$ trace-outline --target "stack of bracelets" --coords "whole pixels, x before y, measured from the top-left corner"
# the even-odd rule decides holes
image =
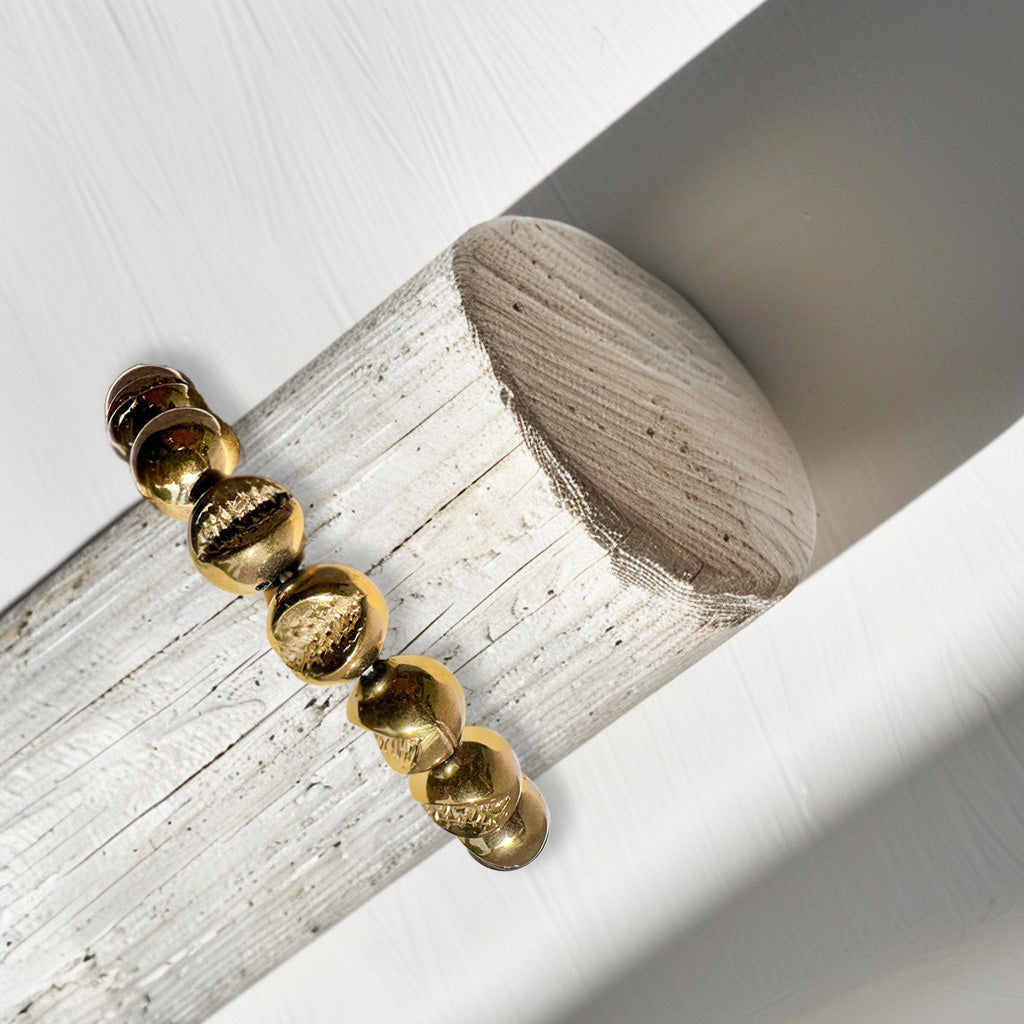
[[[366,575],[348,566],[324,563],[300,567],[305,541],[303,507],[282,485],[261,476],[232,476],[240,457],[240,444],[234,430],[211,411],[189,378],[170,367],[142,365],[127,370],[113,384],[106,398],[107,430],[116,452],[128,462],[141,495],[164,514],[187,522],[189,552],[200,573],[217,587],[234,594],[264,593],[268,607],[267,632],[271,647],[302,682],[323,686],[354,682],[346,709],[352,723],[372,732],[389,767],[408,777],[411,793],[440,827],[458,837],[478,863],[508,871],[527,864],[541,851],[548,833],[548,811],[538,788],[522,774],[515,752],[499,734],[487,728],[465,725],[466,701],[456,677],[438,660],[413,654],[380,659],[388,624],[388,610],[380,591]]]

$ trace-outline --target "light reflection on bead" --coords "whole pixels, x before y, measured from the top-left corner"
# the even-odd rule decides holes
[[[428,771],[410,776],[409,786],[411,794],[419,801],[436,824],[460,838],[475,838],[496,830],[505,824],[514,811],[521,793],[522,777],[517,757],[509,744],[495,731],[477,726],[468,726],[463,730],[461,743],[450,758]]]
[[[116,452],[127,460],[133,442],[140,431],[156,415],[174,408],[192,407],[210,410],[189,377],[170,367],[142,364],[133,367],[121,374],[108,391],[105,407],[108,436]]]
[[[506,823],[496,830],[483,836],[461,840],[476,861],[495,870],[513,870],[525,866],[539,855],[547,841],[549,822],[547,806],[537,786],[524,775],[522,782],[522,792],[515,810]]]
[[[456,750],[465,722],[465,698],[455,676],[440,662],[425,656],[404,655],[376,663],[373,677],[368,674],[357,681],[348,699],[347,712],[350,722],[373,732],[385,760],[392,769],[403,774],[425,771],[445,760]]]
[[[143,426],[131,447],[130,467],[140,493],[163,513],[177,519],[187,519],[197,498],[208,486],[234,470],[240,455],[238,439],[233,430],[205,409],[182,407],[168,410],[153,417]]]

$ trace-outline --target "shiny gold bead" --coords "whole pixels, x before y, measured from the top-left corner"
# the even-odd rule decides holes
[[[466,839],[487,835],[502,827],[512,815],[521,795],[522,777],[517,757],[509,744],[496,731],[470,725],[464,729],[460,744],[451,757],[428,771],[409,776],[410,792],[437,824],[458,837]]]
[[[155,365],[137,365],[122,373],[113,384],[107,394],[105,408],[108,436],[115,450],[123,458],[127,459],[133,442],[143,427],[155,416],[170,409],[186,407],[208,409],[207,405],[189,378],[173,368]]]
[[[157,414],[142,427],[131,447],[130,464],[132,473],[140,493],[164,514],[182,520],[188,518],[197,497],[216,480],[234,471],[240,455],[240,447],[234,431],[207,410],[183,406]]]
[[[549,823],[547,806],[537,786],[527,777],[523,775],[521,796],[512,815],[505,824],[496,830],[483,836],[461,840],[476,861],[497,870],[512,870],[525,866],[541,852],[547,840]]]
[[[451,756],[458,745],[465,721],[465,698],[455,676],[440,662],[426,656],[406,655],[375,663],[376,674],[371,677],[369,672],[358,680],[349,697],[347,708],[348,717],[354,724],[373,732],[386,762],[397,772],[407,774],[428,770]]]
[[[194,563],[205,578],[222,589],[236,594],[252,594],[273,584],[283,572],[298,565],[304,548],[304,517],[300,503],[280,484],[259,476],[226,477],[213,484],[198,498],[189,520],[188,547]]]
[[[268,635],[271,645],[287,666],[303,681],[317,685],[331,685],[358,677],[378,658],[387,632],[388,612],[383,596],[370,579],[354,568],[333,564],[320,564],[306,568],[268,595]]]

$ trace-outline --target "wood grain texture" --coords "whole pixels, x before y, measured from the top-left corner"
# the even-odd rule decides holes
[[[237,425],[252,469],[288,483],[307,507],[308,561],[340,559],[369,570],[392,606],[388,650],[431,654],[455,669],[468,696],[470,719],[496,727],[515,745],[529,774],[550,765],[783,595],[805,569],[813,542],[814,512],[798,460],[763,398],[703,321],[675,294],[588,235],[551,223],[506,219],[473,230]],[[378,750],[345,722],[342,693],[304,688],[267,654],[261,604],[210,589],[187,564],[180,526],[140,506],[127,514],[6,615],[0,635],[3,701],[0,879],[3,909],[2,1010],[25,1020],[198,1020],[443,840],[379,759]]]

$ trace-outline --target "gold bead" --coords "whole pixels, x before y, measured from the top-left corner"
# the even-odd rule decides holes
[[[370,579],[354,568],[333,564],[320,564],[306,568],[268,595],[268,635],[271,645],[291,671],[304,681],[317,685],[331,685],[358,677],[378,658],[387,632],[388,612],[383,596]]]
[[[133,442],[140,431],[154,416],[174,408],[186,407],[208,409],[207,405],[189,378],[173,368],[147,364],[134,366],[120,375],[108,391],[105,407],[108,436],[115,450],[123,458],[127,459]]]
[[[497,732],[483,727],[469,726],[464,729],[460,744],[450,758],[428,771],[410,776],[409,786],[412,796],[423,805],[427,813],[440,827],[461,838],[475,838],[495,831],[503,826],[512,815],[521,795],[522,779],[518,760],[510,745]]]
[[[210,486],[197,500],[188,524],[188,545],[193,562],[205,578],[222,589],[236,594],[252,594],[273,584],[283,572],[296,566],[300,560],[304,546],[304,517],[300,503],[280,484],[259,476],[239,476],[222,479]]]
[[[549,823],[547,806],[537,786],[527,777],[523,775],[521,796],[512,815],[505,824],[496,830],[483,836],[461,840],[475,860],[488,867],[498,870],[511,870],[523,867],[539,855],[547,840]]]
[[[398,773],[407,774],[426,771],[450,757],[458,745],[465,721],[466,706],[463,693],[454,675],[440,662],[426,656],[406,655],[377,663],[378,674],[372,677],[368,673],[357,681],[348,699],[347,714],[352,723],[373,732],[386,762]]]
[[[205,409],[182,406],[157,414],[141,428],[131,447],[130,464],[132,473],[140,493],[164,514],[183,520],[188,518],[196,499],[210,484],[233,471],[241,454],[237,437],[231,428]]]

